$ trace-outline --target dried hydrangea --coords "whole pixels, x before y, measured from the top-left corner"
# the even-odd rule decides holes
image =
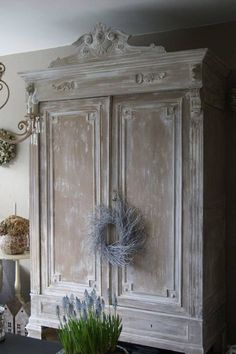
[[[4,219],[0,224],[0,237],[1,235],[20,236],[29,234],[29,220],[19,216],[13,215],[12,215]]]
[[[8,163],[13,159],[16,157],[16,144],[6,142],[0,139],[0,166]],[[12,134],[5,130],[4,129],[0,129],[0,136],[7,138],[7,139],[14,140],[15,138]]]

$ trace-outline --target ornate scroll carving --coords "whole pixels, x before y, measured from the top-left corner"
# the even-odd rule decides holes
[[[202,108],[200,93],[200,89],[193,89],[190,94],[190,104],[191,114],[193,117],[197,117],[201,114]]]
[[[58,58],[51,63],[50,67],[73,64],[86,60],[99,58],[112,57],[116,57],[128,53],[140,54],[146,52],[155,52],[161,54],[165,53],[165,49],[161,46],[156,46],[153,44],[147,47],[135,46],[128,45],[128,41],[131,36],[120,31],[106,27],[104,24],[98,23],[92,32],[83,35],[75,42],[72,44],[77,48],[78,52],[74,55],[64,58]]]
[[[69,91],[73,90],[77,88],[77,84],[76,82],[72,80],[73,81],[64,81],[57,84],[52,84],[52,88],[56,90],[57,91],[61,91],[59,92],[65,91]]]
[[[151,72],[149,73],[139,73],[135,75],[135,80],[137,84],[146,84],[155,82],[160,81],[166,77],[167,76],[166,72],[161,72],[157,73]]]
[[[191,69],[192,81],[201,81],[202,79],[202,65],[200,64],[193,64],[195,65],[191,65]]]

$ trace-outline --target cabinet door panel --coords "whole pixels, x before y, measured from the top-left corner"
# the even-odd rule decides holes
[[[113,149],[114,159],[113,167],[116,172],[113,176],[113,183],[127,199],[129,203],[140,209],[146,220],[147,238],[143,251],[136,255],[132,264],[120,271],[117,279],[121,305],[138,306],[134,299],[139,300],[139,308],[148,308],[152,302],[180,304],[180,297],[181,283],[180,274],[182,258],[181,249],[182,190],[182,122],[181,111],[183,100],[179,94],[175,93],[171,95],[166,94],[165,97],[161,95],[149,94],[115,98],[114,103],[114,113],[115,120],[113,130],[114,145]]]
[[[108,192],[106,188],[107,184],[108,140],[109,99],[86,99],[46,104],[42,107],[45,118],[45,133],[42,139],[41,162],[45,167],[42,184],[44,192],[44,199],[42,203],[42,229],[43,259],[47,259],[48,268],[43,276],[45,289],[53,288],[63,289],[68,287],[83,291],[88,285],[93,286],[99,282],[99,265],[88,246],[88,216],[96,204],[104,203]],[[47,211],[45,214],[44,205]]]

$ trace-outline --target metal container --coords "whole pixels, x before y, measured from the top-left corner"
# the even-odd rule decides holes
[[[4,320],[4,307],[0,305],[0,342],[4,340],[5,339],[5,335]]]

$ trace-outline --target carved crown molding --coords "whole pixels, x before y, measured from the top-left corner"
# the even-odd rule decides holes
[[[135,54],[139,54],[147,52],[154,52],[159,54],[163,54],[166,52],[163,46],[156,46],[152,44],[146,47],[138,46],[132,46],[128,44],[128,40],[132,37],[131,36],[123,32],[108,27],[102,23],[98,23],[94,28],[92,32],[82,35],[77,41],[72,44],[77,48],[77,53],[68,57],[62,58],[58,58],[50,64],[50,67],[55,67],[65,65],[74,64],[93,59],[103,59],[109,57],[118,57],[122,55],[131,53]]]

